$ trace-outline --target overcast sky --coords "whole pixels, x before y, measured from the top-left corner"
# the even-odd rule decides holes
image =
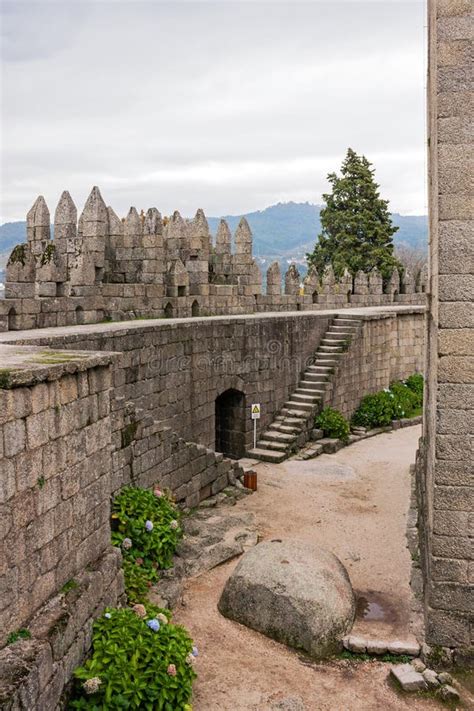
[[[67,188],[80,209],[92,185],[99,185],[105,200],[122,216],[133,203],[138,209],[156,205],[165,215],[176,209],[189,216],[201,206],[208,215],[236,214],[262,208],[279,201],[319,201],[327,187],[326,174],[339,167],[348,145],[367,156],[376,166],[376,176],[393,211],[412,214],[426,213],[425,182],[425,9],[422,1],[278,2],[172,2],[125,0],[39,0],[31,2],[2,0],[1,193],[0,222],[22,219],[38,194],[44,194],[52,213],[62,190]]]

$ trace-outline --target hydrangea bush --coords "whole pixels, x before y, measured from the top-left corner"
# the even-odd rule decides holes
[[[315,426],[323,430],[323,432],[326,437],[337,438],[345,442],[347,441],[350,433],[350,428],[349,424],[342,414],[339,411],[329,407],[325,407],[322,411],[315,419]]]
[[[112,543],[122,549],[126,593],[130,602],[140,602],[145,600],[149,587],[158,580],[158,570],[169,568],[172,564],[173,556],[182,534],[180,523],[180,513],[172,500],[157,488],[153,491],[126,486],[115,498],[112,507]]]
[[[352,424],[369,428],[388,426],[392,420],[415,416],[420,413],[423,401],[423,375],[416,373],[405,380],[392,383],[389,388],[374,394],[365,396],[351,419]]]
[[[75,670],[74,698],[69,704],[69,709],[87,709],[91,711],[122,709],[140,709],[152,711],[191,711],[192,682],[196,676],[193,666],[198,652],[187,632],[183,627],[172,623],[169,611],[162,610],[150,604],[137,604],[132,608],[118,609],[108,608],[103,616],[93,624],[92,655],[83,666]]]

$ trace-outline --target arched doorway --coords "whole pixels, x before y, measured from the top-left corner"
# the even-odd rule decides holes
[[[221,452],[227,456],[236,459],[245,455],[245,396],[243,392],[230,388],[216,398],[215,405],[215,447],[216,451]]]
[[[8,314],[8,330],[18,330],[17,316],[15,308],[12,307],[9,311]]]
[[[312,295],[312,302],[313,304],[317,304],[319,300],[319,295],[317,290],[315,290]]]
[[[75,310],[75,315],[76,325],[84,324],[84,312],[82,307],[81,306],[77,306]]]
[[[165,307],[164,312],[165,318],[172,318],[173,314],[173,308],[171,303],[169,302],[168,302]]]
[[[196,299],[193,303],[191,308],[192,312],[192,317],[196,317],[199,316],[199,304],[197,300]]]

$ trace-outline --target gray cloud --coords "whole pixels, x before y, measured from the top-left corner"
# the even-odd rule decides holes
[[[394,210],[419,213],[425,210],[424,151],[424,6],[418,2],[188,2],[56,1],[2,2],[2,189],[1,220],[21,219],[38,193],[44,194],[52,211],[62,190],[68,188],[81,207],[92,184],[99,184],[107,202],[123,215],[131,203],[140,208],[155,204],[166,214],[177,208],[189,215],[200,205],[209,214],[238,213],[286,199],[319,201],[326,188],[326,173],[338,167],[349,144],[375,163],[382,191]]]

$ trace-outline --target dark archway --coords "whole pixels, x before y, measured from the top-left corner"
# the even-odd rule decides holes
[[[77,306],[75,310],[75,315],[76,325],[84,324],[84,312],[82,307],[81,306]]]
[[[172,318],[173,316],[173,308],[171,303],[169,302],[168,302],[165,307],[164,312],[165,318]]]
[[[216,451],[221,452],[227,456],[236,459],[245,455],[245,396],[243,392],[230,388],[216,398],[215,405],[215,447]]]
[[[347,292],[347,303],[349,303],[350,305],[352,298],[352,292],[353,291],[349,290]]]
[[[315,290],[312,295],[312,302],[313,304],[317,304],[319,299],[319,295],[317,290]]]
[[[18,330],[18,326],[16,310],[13,307],[9,310],[8,315],[8,330]]]
[[[192,305],[191,309],[192,313],[192,316],[195,317],[199,316],[199,310],[200,312],[199,304],[197,300],[195,300]]]

